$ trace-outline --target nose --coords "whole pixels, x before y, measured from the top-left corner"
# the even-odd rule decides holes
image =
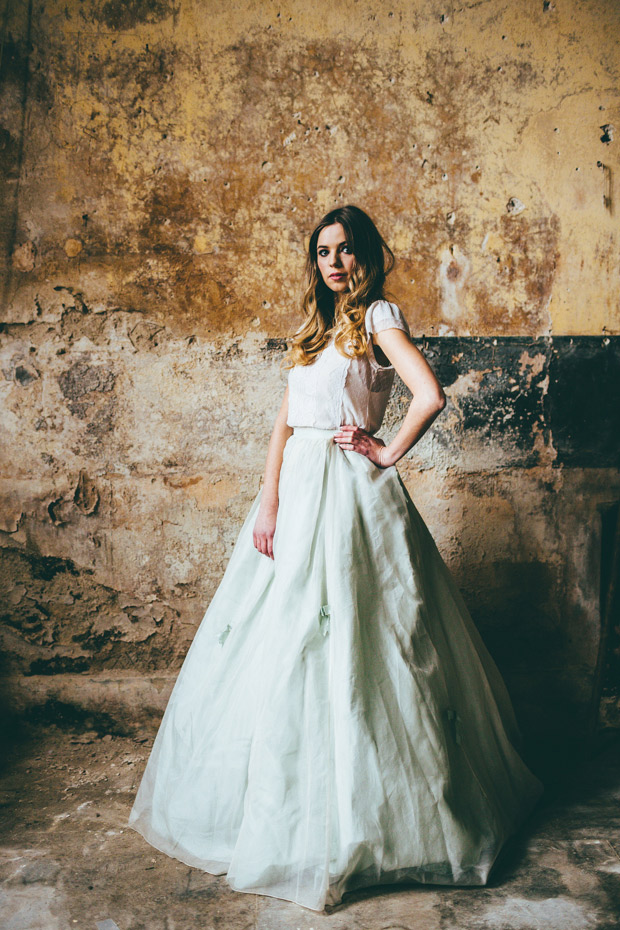
[[[335,252],[332,256],[329,264],[333,267],[340,267],[342,264],[341,258],[339,252]]]

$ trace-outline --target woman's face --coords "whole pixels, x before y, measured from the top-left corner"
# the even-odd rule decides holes
[[[349,278],[355,262],[355,256],[347,243],[345,231],[340,222],[323,228],[320,232],[317,242],[317,260],[319,271],[325,284],[328,288],[337,293],[346,292]]]

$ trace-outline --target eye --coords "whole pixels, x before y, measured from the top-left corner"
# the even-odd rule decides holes
[[[325,248],[320,248],[318,251],[318,255],[322,257],[324,257],[327,253],[328,255],[328,250]]]
[[[352,254],[352,250],[349,245],[345,244],[342,247],[342,251],[347,253],[348,254]]]

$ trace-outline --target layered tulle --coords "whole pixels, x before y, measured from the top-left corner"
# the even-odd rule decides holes
[[[254,499],[221,582],[191,644],[167,705],[128,823],[158,849],[206,872],[225,874],[232,889],[280,897],[318,911],[341,900],[343,892],[368,885],[406,881],[470,885],[484,885],[499,850],[532,809],[543,788],[519,756],[520,735],[506,688],[468,613],[459,592],[395,467],[380,469],[359,453],[341,450],[332,438],[335,431],[297,427],[284,448],[273,561],[257,552],[251,536],[262,492]]]

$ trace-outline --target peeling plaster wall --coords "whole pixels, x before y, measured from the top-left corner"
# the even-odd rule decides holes
[[[511,3],[494,0],[461,6],[436,2],[252,3],[91,0],[26,0],[6,7],[1,60],[0,137],[3,274],[0,355],[3,436],[0,478],[3,688],[15,708],[46,704],[129,720],[158,714],[225,566],[263,470],[268,437],[286,382],[279,365],[288,335],[298,324],[305,236],[323,212],[338,203],[357,202],[374,216],[397,256],[390,290],[450,396],[447,411],[398,468],[459,583],[512,692],[526,731],[576,731],[585,726],[600,632],[601,514],[619,498],[620,371],[619,250],[615,183],[618,167],[620,6],[602,0]],[[382,434],[387,442],[411,398],[398,378]],[[613,688],[605,705],[609,723],[620,719]]]

